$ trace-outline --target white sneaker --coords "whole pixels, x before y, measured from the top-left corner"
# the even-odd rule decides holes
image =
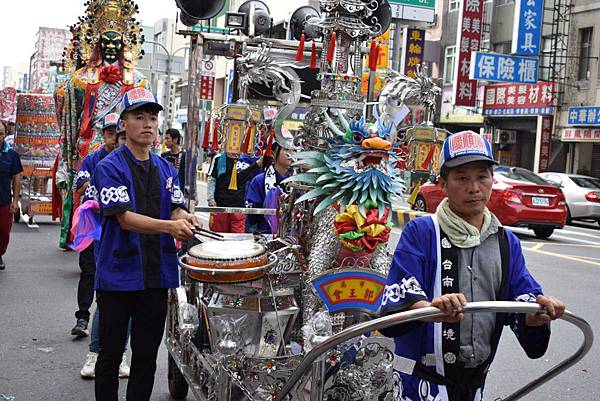
[[[123,354],[122,361],[119,367],[119,378],[128,378],[130,374],[130,368],[127,363],[127,361],[126,354]]]
[[[86,356],[86,359],[83,367],[80,373],[81,376],[85,378],[95,378],[95,365],[98,357],[98,353],[92,352],[88,352]]]

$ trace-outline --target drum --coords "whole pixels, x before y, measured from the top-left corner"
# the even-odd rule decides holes
[[[270,267],[275,263],[276,257],[268,252],[264,246],[252,241],[210,241],[195,246],[190,249],[181,266],[186,269],[189,277],[194,280],[207,283],[238,283],[252,281],[262,278]]]

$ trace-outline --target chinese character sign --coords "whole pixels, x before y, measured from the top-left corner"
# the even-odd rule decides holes
[[[600,126],[600,106],[595,106],[591,107],[569,107],[568,112],[568,125],[589,126]]]
[[[515,9],[515,21],[513,30],[512,51],[513,54],[534,56],[538,55],[541,49],[540,45],[541,39],[542,22],[544,7],[544,0],[516,0]]]
[[[483,23],[483,0],[460,0],[459,21],[456,49],[457,49],[457,55],[454,68],[455,73],[454,78],[454,104],[460,106],[476,107],[477,82],[469,77],[472,59],[472,52],[479,50],[482,35]]]
[[[498,84],[485,86],[484,93],[484,104],[483,109],[484,115],[501,116],[540,115],[551,115],[554,113],[553,92],[554,84],[550,82],[541,82],[534,84]]]
[[[570,128],[565,129],[561,130],[561,141],[566,142],[596,142],[600,143],[600,129]]]
[[[209,60],[203,62],[202,74],[200,78],[200,99],[210,101],[214,100],[215,80],[216,73],[215,69],[214,62]]]
[[[405,32],[404,52],[403,69],[404,75],[414,78],[416,77],[419,66],[423,63],[425,40],[425,30],[407,28]]]
[[[538,58],[531,58],[484,52],[473,52],[470,75],[471,79],[479,80],[522,83],[537,83],[538,79]]]
[[[538,172],[544,172],[548,170],[550,157],[552,138],[551,140],[553,120],[553,116],[543,116],[539,117],[541,121],[541,140],[538,142],[540,146],[539,153],[539,159]]]

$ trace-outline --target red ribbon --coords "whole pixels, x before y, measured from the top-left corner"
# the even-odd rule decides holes
[[[203,142],[202,147],[204,150],[208,150],[209,146],[210,134],[211,118],[207,118],[205,122],[205,126]]]
[[[274,141],[275,129],[274,125],[271,130],[271,132],[268,139],[267,147],[264,153],[264,156],[268,156],[268,157],[272,156],[272,148]]]
[[[316,69],[317,67],[317,55],[316,44],[314,40],[313,39],[312,45],[311,58],[310,65],[310,69]]]
[[[336,44],[337,36],[335,31],[334,30],[331,36],[327,54],[327,61],[332,64],[334,56]]]
[[[122,77],[120,68],[114,65],[108,65],[110,66],[105,66],[101,68],[100,73],[100,79],[104,82],[111,84],[116,84],[121,81]]]
[[[305,38],[305,34],[303,32],[302,34],[299,43],[296,56],[295,59],[297,61],[302,61],[304,57]]]
[[[251,122],[247,128],[245,134],[245,136],[241,152],[245,154],[249,154],[249,150],[250,144],[252,137],[252,130],[253,126]]]
[[[218,141],[219,136],[218,134],[219,128],[219,124],[217,120],[215,118],[213,125],[213,137],[212,142],[211,151],[215,151],[215,152],[219,150],[219,139]]]
[[[374,72],[377,68],[379,52],[379,47],[378,42],[374,40],[375,41],[372,41],[370,46],[369,61],[369,70]]]
[[[87,85],[86,90],[82,116],[82,121],[79,132],[80,136],[87,139],[92,137],[93,132],[91,124],[95,108],[99,83]],[[82,155],[83,156],[87,155],[84,152]],[[86,149],[87,152],[87,146]]]

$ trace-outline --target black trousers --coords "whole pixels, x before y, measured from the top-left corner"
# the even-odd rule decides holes
[[[78,304],[79,310],[75,313],[76,319],[84,319],[89,321],[90,317],[90,309],[93,302],[94,292],[94,284],[96,268],[94,250],[94,245],[92,244],[79,254],[79,266],[81,270],[77,294]]]
[[[148,289],[143,291],[119,292],[98,291],[97,300],[100,311],[100,351],[95,368],[95,391],[96,401],[118,401],[118,371],[124,350],[129,321],[131,317],[131,336],[130,341],[132,355],[126,401],[149,401],[152,393],[156,368],[157,354],[163,335],[167,311],[167,289]]]

